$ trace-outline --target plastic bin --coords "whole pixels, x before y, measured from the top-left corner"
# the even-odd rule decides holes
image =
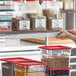
[[[7,22],[9,21],[13,21],[11,20],[0,20],[0,32],[11,32],[12,30],[12,22]]]
[[[4,1],[0,1],[0,10],[8,10],[13,9],[13,1],[11,0],[5,1],[7,0],[2,0]]]
[[[0,59],[2,61],[8,62],[9,63],[13,63],[21,61],[32,61],[32,59],[24,58],[20,57],[17,57],[13,58],[4,58]]]
[[[6,58],[0,59],[3,63],[2,64],[2,76],[7,76],[5,75],[11,76],[40,76],[38,75],[42,76],[45,76],[45,71],[46,67],[44,67],[48,64],[43,62],[32,60],[33,59],[22,58],[18,57],[16,58]],[[9,70],[10,70],[10,71],[9,72]],[[8,74],[9,74],[10,75],[8,75]]]
[[[2,63],[2,76],[15,76],[15,73],[13,69],[14,69],[14,65],[11,63]]]
[[[14,68],[14,64],[12,63],[19,61],[23,61],[32,60],[30,59],[18,57],[14,58],[6,58],[0,59],[2,62],[1,67],[2,65],[2,76],[7,76],[5,75],[10,76],[15,76]]]
[[[55,69],[47,69],[46,72],[46,76],[69,76],[70,75],[70,71],[68,71],[72,68],[70,67],[71,68],[67,68]]]
[[[46,63],[41,62],[37,61],[26,61],[28,62],[24,61],[20,62],[22,61],[15,63],[16,64],[15,67],[15,75],[18,76],[45,76],[45,67]]]
[[[70,59],[69,59],[71,52],[71,47],[61,46],[42,46],[40,47],[42,52],[42,56],[41,60],[44,62],[48,63],[48,64],[46,68],[53,69],[61,68],[65,68],[69,67],[69,65]]]

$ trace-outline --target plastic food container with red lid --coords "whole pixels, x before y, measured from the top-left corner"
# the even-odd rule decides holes
[[[0,59],[3,63],[2,64],[2,76],[6,76],[6,74],[9,76],[40,76],[38,75],[43,76],[45,76],[45,71],[47,63],[42,62],[30,59],[18,57],[14,58],[6,58]],[[10,70],[10,71],[9,72],[9,70]]]
[[[56,69],[47,69],[46,72],[46,76],[70,76],[70,72],[71,66],[70,68],[66,68]]]
[[[71,47],[63,46],[59,46],[61,45],[57,46],[44,46],[38,47],[41,49],[42,53],[42,55],[47,55],[48,57],[57,56],[70,56],[71,52]]]
[[[18,76],[45,76],[45,68],[46,70],[45,65],[47,65],[47,64],[42,62],[36,61],[26,61],[28,62],[24,61],[19,62],[15,63],[16,64],[14,70],[15,68],[15,75]]]
[[[31,59],[24,58],[18,57],[14,58],[4,58],[0,59],[2,62],[1,61],[2,72],[2,76],[7,76],[5,75],[10,76],[15,76],[15,73],[14,68],[15,64],[13,63],[20,61],[31,61]]]
[[[69,76],[70,72],[69,70],[72,68],[69,66],[70,60],[71,51],[71,47],[63,46],[57,45],[59,46],[55,45],[57,46],[43,46],[39,47],[42,53],[40,54],[42,55],[41,58],[42,56],[41,60],[42,62],[46,62],[48,65],[46,67],[46,76]]]
[[[56,46],[58,45],[54,46],[42,46],[38,48],[40,48],[42,53],[40,54],[42,55],[41,58],[42,56],[41,61],[44,62],[48,63],[49,64],[45,67],[51,69],[56,69],[65,68],[69,67],[70,59],[71,51],[71,47],[61,46]]]

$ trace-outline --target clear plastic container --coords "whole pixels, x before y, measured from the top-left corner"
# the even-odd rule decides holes
[[[44,54],[48,56],[48,57],[59,56],[68,56],[69,57],[71,53],[71,47],[62,46],[58,45],[60,46],[44,46],[38,47],[41,49],[42,53],[43,56]]]
[[[14,62],[23,61],[32,60],[30,59],[18,57],[14,58],[6,58],[0,59],[1,61],[2,72],[2,76],[7,76],[5,75],[11,76],[15,76],[15,73],[14,68],[15,64],[13,64]]]
[[[14,22],[13,21],[13,26],[12,27],[13,31],[30,31],[31,30],[30,27],[30,19],[28,18],[23,19],[25,18],[13,18]]]
[[[43,11],[44,16],[48,17],[59,18],[61,17],[60,12],[60,11],[58,3],[54,0],[44,0],[42,4],[41,4]]]
[[[46,65],[47,65],[47,63],[41,62],[40,61],[36,61],[31,59],[27,59],[27,58],[20,58],[20,57],[17,57],[17,58],[3,58],[3,59],[0,59],[2,61],[2,76],[6,76],[6,73],[8,76],[39,76],[40,75],[40,76],[45,76],[45,69],[46,69]],[[9,71],[9,70],[11,70]],[[8,73],[8,74],[7,73]]]
[[[18,76],[45,76],[45,65],[47,64],[37,61],[27,61],[29,62],[24,61],[22,62],[16,62],[18,63],[15,63],[19,65],[15,65],[15,75]]]
[[[49,17],[47,19],[47,28],[48,30],[53,29],[58,29],[59,30],[63,28],[63,19],[61,18],[58,19]]]
[[[7,22],[10,20],[0,20],[0,32],[11,32],[12,30],[12,22]]]
[[[30,19],[31,21],[31,29],[37,31],[45,31],[46,29],[46,17],[44,16],[34,16]]]
[[[41,56],[42,55],[41,61],[44,62],[48,63],[49,64],[45,67],[47,68],[52,69],[56,69],[59,68],[57,69],[61,68],[65,68],[69,67],[70,59],[69,58],[71,54],[71,48],[70,47],[62,46],[41,46],[40,48],[42,52]]]
[[[56,69],[46,70],[46,76],[70,76],[70,69],[72,68],[65,68],[63,69]]]
[[[3,0],[5,1],[0,1],[0,10],[9,10],[13,9],[13,1],[11,0],[7,0],[9,1]]]
[[[63,0],[63,6],[64,10],[74,10],[74,0]]]
[[[26,13],[38,13],[40,11],[41,12],[40,8],[41,9],[40,3],[39,5],[39,0],[26,0]]]
[[[25,7],[26,4],[24,0],[14,0],[13,4],[14,2],[14,17],[24,17],[25,16],[25,12],[27,11],[25,11],[26,5]]]

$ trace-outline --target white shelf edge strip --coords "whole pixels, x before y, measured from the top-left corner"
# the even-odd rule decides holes
[[[41,45],[36,46],[34,45],[32,46],[23,46],[11,47],[0,47],[0,52],[7,51],[15,51],[28,50],[39,50],[39,48],[37,48]]]
[[[72,59],[76,58],[76,56],[70,56],[71,60]]]
[[[76,69],[71,69],[70,72],[76,72]]]
[[[72,62],[72,63],[69,64],[71,65],[76,65],[76,62]]]

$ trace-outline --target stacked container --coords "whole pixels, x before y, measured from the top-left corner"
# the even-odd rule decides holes
[[[47,17],[46,18],[47,30],[55,29],[59,29],[58,30],[62,28],[63,28],[63,21],[60,14],[60,11],[58,2],[55,0],[44,0],[42,4],[41,4],[43,8],[43,15]]]
[[[2,0],[4,1],[0,1],[0,32],[8,32],[12,31],[12,23],[13,11],[12,13],[13,9],[13,1],[11,0],[7,0],[9,1]]]
[[[30,31],[30,19],[26,18],[26,19],[20,17],[20,19],[18,16],[17,18],[13,18],[14,22],[13,23],[12,30],[15,31]]]
[[[45,76],[45,69],[47,68],[44,66],[48,64],[43,62],[42,62],[29,59],[25,58],[3,58],[5,59],[0,59],[1,60],[6,62],[4,63],[2,63],[2,72],[3,76],[7,76],[5,75],[12,76],[40,76],[38,75],[42,76]],[[12,64],[13,68],[11,68],[10,64],[11,66]],[[9,71],[10,69],[10,73]],[[4,64],[6,65],[3,65]],[[8,66],[7,67],[7,65],[8,65]],[[8,68],[5,68],[6,67]],[[6,71],[6,69],[7,69],[7,70]]]
[[[71,67],[69,66],[69,63],[70,63],[71,48],[70,47],[66,47],[66,46],[42,46],[42,47],[40,47],[42,52],[42,59],[41,60],[42,62],[45,62],[49,64],[46,67],[48,69],[46,70],[46,74],[48,74],[49,76],[53,76],[53,75],[56,76],[57,74],[56,73],[60,74],[61,73],[64,72],[63,76],[66,72],[69,72],[69,69],[71,69]],[[68,75],[70,75],[67,73]],[[68,70],[68,71],[65,71]],[[59,72],[61,72],[59,73]],[[50,75],[51,74],[51,75]]]

